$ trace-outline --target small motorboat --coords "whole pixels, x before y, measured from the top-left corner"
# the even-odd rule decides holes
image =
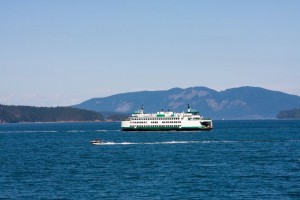
[[[96,145],[97,144],[104,144],[105,142],[103,140],[99,139],[95,139],[93,140],[89,143],[94,144]]]

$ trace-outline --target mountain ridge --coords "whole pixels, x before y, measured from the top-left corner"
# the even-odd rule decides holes
[[[173,111],[180,112],[186,109],[187,104],[196,109],[203,115],[217,119],[257,119],[276,118],[276,115],[282,110],[300,108],[300,97],[296,95],[293,95],[278,91],[274,91],[259,87],[245,86],[234,88],[230,88],[222,91],[218,91],[202,86],[196,86],[183,89],[181,88],[172,88],[168,90],[131,92],[112,95],[107,97],[97,98],[93,98],[73,106],[74,107],[100,112],[106,111],[110,112],[129,113],[134,111],[140,107],[143,103],[146,112],[156,112],[162,109],[169,109]]]

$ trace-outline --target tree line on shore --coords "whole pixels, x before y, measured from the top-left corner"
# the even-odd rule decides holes
[[[44,107],[22,106],[15,106],[1,105],[0,103],[0,123],[8,123],[31,122],[58,122],[67,121],[65,122],[72,121],[102,121],[103,117],[100,113],[92,111],[81,109],[69,107]]]
[[[300,119],[300,109],[291,109],[293,110],[288,110],[280,111],[278,115],[277,116],[278,119]]]

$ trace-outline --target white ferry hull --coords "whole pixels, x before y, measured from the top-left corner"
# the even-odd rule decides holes
[[[174,128],[170,127],[122,127],[121,130],[124,131],[209,131],[213,129],[214,128],[198,127],[187,127],[183,128],[173,127]]]

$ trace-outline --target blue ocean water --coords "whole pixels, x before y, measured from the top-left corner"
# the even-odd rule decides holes
[[[204,132],[120,132],[120,123],[45,123],[23,124],[0,124],[0,199],[300,199],[300,121],[258,120],[249,121],[214,121],[215,130]],[[91,145],[90,141],[96,138],[100,138],[110,143],[105,145]]]

